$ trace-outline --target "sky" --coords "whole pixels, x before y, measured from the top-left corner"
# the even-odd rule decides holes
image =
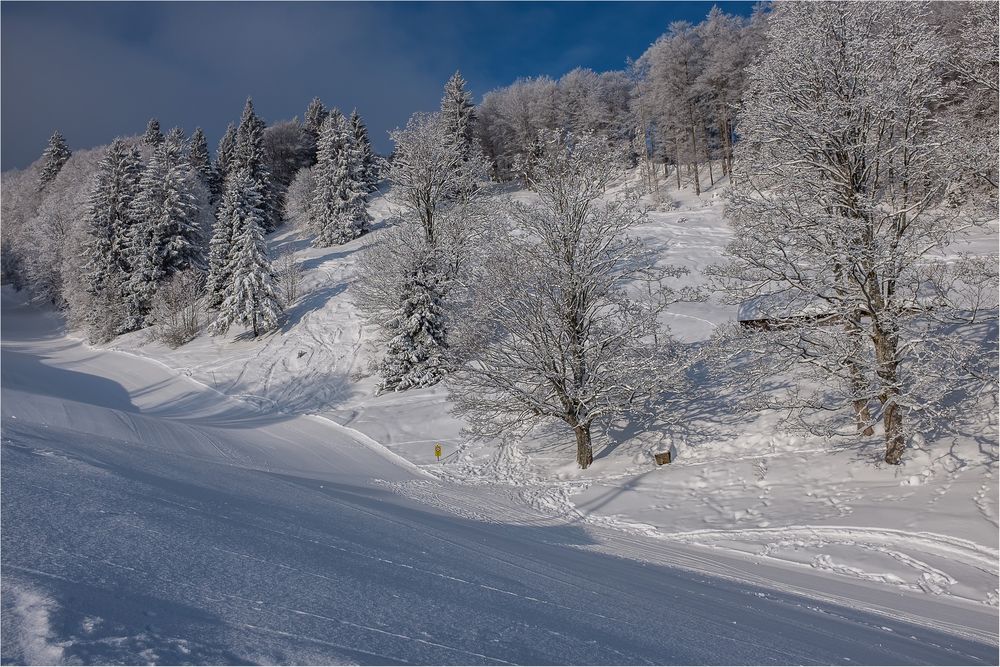
[[[262,2],[2,2],[0,10],[0,168],[24,168],[39,156],[54,129],[60,130],[74,150],[107,144],[115,137],[141,133],[150,117],[157,117],[164,131],[177,125],[189,133],[197,126],[204,128],[213,151],[228,122],[237,122],[245,99],[251,95],[258,113],[268,122],[301,117],[313,96],[347,112],[356,107],[367,123],[377,150],[390,151],[389,130],[404,124],[412,112],[436,110],[444,82],[458,68],[478,101],[484,93],[524,76],[548,75],[556,78],[578,66],[603,71],[622,68],[627,58],[636,58],[675,20],[701,21],[711,8],[712,2],[558,2],[554,3],[444,2],[378,3]],[[749,15],[752,5],[747,2],[717,2],[724,11]]]

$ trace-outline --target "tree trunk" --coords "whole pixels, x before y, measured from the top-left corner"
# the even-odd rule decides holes
[[[718,130],[719,130],[720,141],[721,159],[722,173],[723,177],[729,174],[730,166],[728,160],[727,144],[726,139],[726,123],[724,117],[719,122]]]
[[[870,424],[871,416],[867,401],[863,400],[855,400],[853,403],[857,421],[857,429],[859,433],[865,436],[870,436],[874,434],[874,427]]]
[[[680,142],[678,138],[675,133],[675,164],[677,185],[677,189],[680,190],[682,186],[681,181],[681,175],[680,171],[681,161]]]
[[[574,428],[577,444],[577,462],[583,470],[587,468],[593,463],[593,454],[590,428],[590,424],[578,425]]]
[[[698,151],[696,129],[695,125],[693,123],[690,129],[691,143],[691,155],[693,168],[695,188],[696,195],[700,197],[701,191],[699,173]]]
[[[894,465],[900,464],[905,447],[905,437],[903,431],[903,424],[902,413],[899,406],[894,402],[886,407],[884,415],[884,424],[886,448],[885,462]]]
[[[712,162],[712,158],[710,150],[710,145],[708,132],[706,126],[702,124],[702,134],[706,159],[708,166],[710,181],[710,185],[714,187],[714,178]]]
[[[901,461],[906,444],[903,429],[903,413],[898,400],[900,393],[898,382],[898,334],[891,327],[887,329],[877,326],[874,332],[873,341],[875,345],[877,371],[882,387],[879,398],[883,406],[883,419],[886,451],[884,459],[887,464],[898,465]]]

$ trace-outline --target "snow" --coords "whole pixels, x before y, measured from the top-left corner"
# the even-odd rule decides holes
[[[616,444],[607,436],[593,468],[583,473],[572,464],[572,439],[558,432],[538,434],[518,445],[522,458],[515,472],[496,457],[497,443],[470,443],[453,416],[443,386],[375,396],[376,379],[368,376],[370,360],[378,357],[350,297],[357,241],[334,250],[307,248],[288,230],[272,239],[275,247],[293,246],[307,270],[304,298],[292,309],[282,334],[257,345],[203,337],[174,352],[135,337],[118,340],[119,347],[157,358],[227,392],[291,411],[320,414],[360,432],[442,478],[467,484],[504,483],[516,488],[531,479],[530,502],[604,526],[614,526],[688,544],[696,531],[706,531],[699,542],[715,550],[773,560],[786,565],[826,571],[891,590],[918,590],[996,607],[997,596],[997,423],[995,411],[985,410],[981,422],[968,435],[909,452],[907,463],[898,468],[877,463],[877,451],[780,433],[775,412],[743,420],[729,413],[734,407],[720,390],[707,416],[687,424],[655,427]],[[730,235],[722,211],[725,181],[697,197],[689,190],[667,190],[667,203],[656,206],[639,232],[648,244],[660,249],[663,263],[690,268],[678,285],[696,286],[705,281],[700,271],[717,260]],[[718,324],[736,319],[736,307],[712,300],[675,306],[669,323],[674,334],[688,342],[706,339]],[[942,560],[928,534],[970,541],[975,556]],[[989,253],[997,248],[996,224],[949,252]],[[376,235],[393,208],[384,193],[373,201]],[[650,455],[671,446],[678,455],[670,466],[657,470]],[[783,541],[782,529],[821,531],[824,537]],[[445,448],[442,464],[436,463],[432,448],[439,443]],[[860,528],[882,537],[862,540],[854,531]],[[530,193],[514,192],[515,199],[530,199]],[[765,480],[759,480],[761,463],[766,467]]]
[[[87,347],[64,334],[56,317],[17,305],[19,296],[3,288],[3,578],[33,595],[30,637],[56,639],[67,657],[92,661],[231,662],[641,663],[883,662],[995,663],[997,656],[998,551],[997,418],[989,409],[968,433],[908,451],[903,467],[881,465],[871,450],[780,433],[774,413],[738,418],[723,392],[692,422],[608,434],[597,441],[595,465],[583,472],[573,466],[573,441],[557,429],[505,444],[467,441],[441,387],[377,395],[368,331],[350,298],[360,240],[335,248],[312,248],[291,230],[271,237],[272,248],[292,248],[305,269],[302,298],[291,307],[282,330],[258,339],[202,336],[173,351],[138,332],[116,339],[110,352]],[[667,262],[689,267],[685,282],[696,286],[730,235],[711,189],[700,197],[676,191],[639,231]],[[736,307],[713,301],[678,306],[670,324],[679,339],[696,343],[736,315]],[[383,194],[372,201],[373,235],[385,227],[393,208]],[[657,468],[650,455],[671,446],[676,462]],[[974,250],[996,251],[996,233],[977,239]],[[4,651],[16,644],[4,621]],[[433,457],[436,442],[445,448],[441,463]]]

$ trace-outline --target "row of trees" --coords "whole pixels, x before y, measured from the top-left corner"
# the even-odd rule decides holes
[[[313,210],[318,244],[342,243],[365,232],[368,223],[367,198],[380,177],[380,164],[371,147],[363,121],[355,111],[348,121],[338,112],[329,113],[318,98],[307,108],[305,124],[293,120],[266,127],[248,99],[240,123],[227,127],[212,161],[204,131],[197,127],[189,139],[177,128],[164,135],[157,119],[151,119],[141,137],[115,140],[110,146],[73,154],[56,131],[39,161],[28,170],[3,174],[3,279],[68,309],[71,320],[98,341],[161,322],[169,311],[164,302],[188,299],[186,308],[206,306],[213,313],[213,331],[224,332],[234,323],[251,329],[256,335],[275,326],[281,309],[263,236],[283,222],[288,187],[303,170],[311,173],[322,187],[316,189]],[[168,333],[175,345],[197,334],[197,327],[185,326],[186,334]]]
[[[575,69],[556,81],[546,77],[526,78],[486,94],[479,107],[476,133],[499,181],[522,177],[512,167],[537,152],[539,131],[593,132],[625,150],[630,164],[642,162],[647,189],[657,189],[660,176],[673,178],[678,189],[690,184],[697,194],[720,175],[728,175],[732,169],[734,146],[738,139],[737,112],[743,103],[753,63],[761,57],[769,25],[769,5],[760,5],[749,18],[726,14],[715,6],[701,23],[675,22],[636,60],[621,71],[597,73],[584,69]],[[987,119],[995,104],[996,83],[991,77],[994,61],[990,43],[994,6],[989,3],[930,3],[924,25],[939,35],[946,92],[935,112],[949,117],[947,122],[962,126],[970,147],[976,149],[975,162],[984,166],[977,175],[981,180],[997,162],[997,140]]]

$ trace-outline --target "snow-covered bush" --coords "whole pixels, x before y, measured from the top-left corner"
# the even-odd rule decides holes
[[[188,269],[174,274],[160,285],[153,300],[151,319],[153,323],[153,337],[172,348],[179,347],[196,337],[204,323],[204,313],[202,293],[204,285],[204,273],[196,269]]]

